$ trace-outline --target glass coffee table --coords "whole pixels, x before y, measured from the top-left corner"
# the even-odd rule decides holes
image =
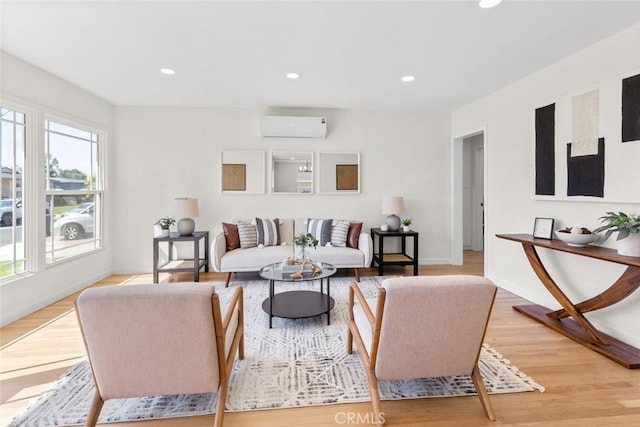
[[[336,303],[330,295],[330,277],[335,274],[337,270],[333,265],[323,262],[318,263],[323,271],[315,275],[311,272],[304,272],[301,279],[291,278],[291,273],[283,272],[281,263],[276,263],[265,266],[259,272],[260,277],[269,281],[269,297],[262,302],[262,309],[269,314],[269,328],[272,327],[273,316],[294,319],[312,317],[327,314],[327,324],[330,325],[330,312]],[[320,291],[308,290],[297,290],[275,293],[275,282],[291,282],[314,281],[320,280]],[[326,294],[324,290],[324,284],[326,278]]]

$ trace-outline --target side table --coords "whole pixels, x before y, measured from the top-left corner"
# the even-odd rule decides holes
[[[205,273],[209,271],[209,231],[196,231],[189,235],[182,235],[174,232],[167,236],[158,236],[153,238],[153,283],[159,283],[159,272],[192,272],[194,276],[194,281],[199,283],[199,272],[203,266]],[[175,242],[192,242],[194,247],[194,255],[193,259],[173,259],[173,247]],[[159,266],[159,244],[162,242],[169,242],[168,255],[169,259],[164,263]],[[200,257],[200,241],[204,241],[204,256]]]
[[[401,265],[399,266],[413,265],[413,275],[418,276],[418,239],[419,233],[412,230],[407,232],[401,231],[383,231],[379,228],[371,228],[370,232],[372,237],[374,246],[373,251],[373,263],[377,263],[379,276],[384,276],[384,266],[393,265]],[[401,237],[401,253],[384,253],[384,239],[388,237]],[[406,252],[406,237],[413,237],[413,252],[411,257]],[[377,253],[376,250],[376,239],[377,241]]]

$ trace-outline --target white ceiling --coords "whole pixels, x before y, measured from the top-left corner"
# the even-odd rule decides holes
[[[1,48],[116,105],[219,107],[296,107],[434,111],[451,111],[632,25],[640,23],[640,1],[529,1],[507,0],[494,9],[480,9],[475,0],[423,1],[187,1],[18,1],[1,0]],[[159,74],[161,66],[176,69],[174,77]],[[293,70],[303,76],[298,80],[287,80],[284,74]],[[404,83],[399,80],[405,73],[417,76],[414,83]]]

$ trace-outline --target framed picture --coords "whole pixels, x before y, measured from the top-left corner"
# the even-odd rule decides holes
[[[222,164],[222,191],[246,191],[246,164]]]
[[[358,190],[358,164],[336,164],[336,191],[347,190]]]
[[[535,238],[552,239],[554,220],[553,218],[544,218],[536,217],[534,224],[533,237]]]

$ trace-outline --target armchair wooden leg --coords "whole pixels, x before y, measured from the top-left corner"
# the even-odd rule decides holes
[[[232,273],[233,272],[228,272],[226,278],[225,287],[228,287],[229,285]]]
[[[487,392],[483,381],[480,374],[477,363],[472,372],[471,377],[482,405],[485,413],[490,420],[494,421],[496,420],[494,412]]]
[[[381,404],[378,389],[377,380],[375,374],[372,370],[367,370],[367,377],[369,385],[372,404],[373,410],[373,421],[378,427],[382,427],[384,424],[384,415],[381,410]]]
[[[104,403],[104,401],[101,397],[98,391],[96,390],[88,413],[86,422],[84,427],[93,427],[96,425],[99,415]]]
[[[346,350],[348,354],[352,354],[353,350],[353,335],[351,330],[351,326],[349,324],[347,331]]]
[[[214,421],[214,427],[222,427],[227,394],[227,389],[228,385],[226,379],[222,379],[220,385],[217,396],[216,411]]]
[[[358,282],[360,282],[360,272],[358,268],[355,268],[355,274],[357,283]]]

